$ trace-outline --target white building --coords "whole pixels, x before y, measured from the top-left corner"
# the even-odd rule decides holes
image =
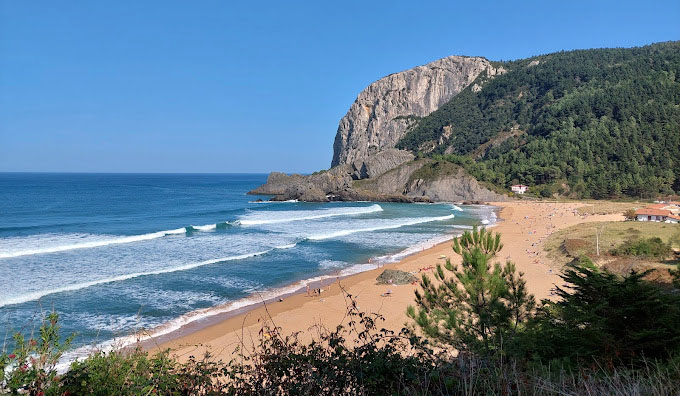
[[[519,185],[512,185],[511,187],[511,191],[518,194],[523,194],[528,190],[528,186],[521,184],[517,184]]]
[[[671,210],[659,209],[655,207],[659,205],[654,205],[651,207],[644,208],[636,210],[636,217],[637,221],[650,221],[655,222],[676,223],[680,223],[680,214],[672,212]]]

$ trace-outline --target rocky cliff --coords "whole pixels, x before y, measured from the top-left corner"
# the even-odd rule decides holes
[[[378,152],[394,147],[399,140],[405,133],[408,126],[418,117],[426,116],[440,107],[473,82],[482,71],[487,70],[489,75],[495,75],[498,71],[485,58],[475,57],[451,56],[401,72],[389,75],[371,84],[359,94],[347,113],[340,121],[334,143],[334,153],[331,166],[335,166],[365,159]]]
[[[427,198],[413,199],[402,197],[400,192],[358,191],[353,187],[353,181],[365,179],[371,180],[414,159],[413,155],[402,150],[390,149],[376,154],[368,158],[337,166],[328,170],[309,175],[294,174],[290,175],[273,171],[269,176],[267,182],[249,193],[256,195],[273,195],[275,200],[284,200],[295,199],[307,201],[351,200],[420,201],[427,201]]]
[[[505,201],[507,197],[490,190],[483,186],[473,177],[468,174],[461,168],[450,163],[438,163],[428,159],[422,159],[404,163],[397,167],[377,177],[354,182],[353,188],[360,192],[387,195],[396,195],[400,194],[415,200],[458,202],[463,201]]]
[[[432,160],[415,160],[414,155],[407,151],[396,149],[395,145],[405,133],[408,126],[419,117],[426,116],[440,107],[468,86],[484,71],[492,77],[504,71],[494,68],[487,59],[474,57],[451,56],[431,63],[388,76],[377,81],[362,91],[340,122],[334,144],[334,152],[331,169],[308,175],[271,173],[266,184],[249,193],[257,195],[271,195],[273,200],[287,200],[294,199],[306,201],[358,200],[412,202],[502,200],[506,198],[485,188],[461,169],[449,164],[446,169],[434,169]]]

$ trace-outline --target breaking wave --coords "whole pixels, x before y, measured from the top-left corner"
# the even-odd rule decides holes
[[[400,228],[406,226],[438,221],[442,221],[451,219],[455,217],[452,213],[451,215],[436,217],[430,217],[416,218],[404,221],[385,224],[372,227],[341,230],[325,234],[313,235],[306,238],[309,240],[322,240],[340,237],[350,235],[355,233],[376,231]]]
[[[298,211],[275,211],[257,212],[243,216],[233,224],[238,224],[246,226],[257,225],[261,225],[292,222],[296,221],[313,220],[341,216],[351,216],[375,213],[383,211],[383,208],[377,204],[365,207],[346,207],[320,210]]]
[[[18,304],[36,300],[48,295],[65,292],[74,291],[98,285],[122,281],[144,276],[157,275],[181,271],[185,271],[207,265],[244,259],[264,255],[278,249],[287,249],[295,247],[297,244],[288,244],[257,252],[248,253],[203,261],[151,271],[124,274],[112,277],[78,283],[57,288],[36,291],[12,297],[5,298],[0,304],[0,307]]]
[[[117,236],[85,234],[73,234],[67,237],[59,236],[61,240],[54,241],[52,245],[41,235],[39,239],[33,240],[32,244],[42,246],[38,247],[25,248],[18,245],[16,249],[4,249],[0,253],[0,259],[43,254],[55,253],[74,250],[95,248],[146,241],[173,235],[184,235],[196,232],[208,232],[240,225],[245,226],[260,225],[319,219],[340,216],[350,216],[374,213],[384,211],[380,205],[375,204],[367,207],[347,207],[321,210],[301,211],[263,211],[243,216],[238,220],[205,225],[195,225],[174,229],[129,236]],[[90,240],[82,241],[85,237]]]

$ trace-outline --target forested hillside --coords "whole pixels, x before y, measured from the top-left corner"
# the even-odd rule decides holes
[[[557,192],[566,195],[598,198],[624,196],[651,197],[680,191],[680,42],[666,42],[638,48],[583,50],[555,53],[517,61],[495,63],[507,71],[503,74],[489,79],[483,72],[477,80],[449,102],[428,116],[419,119],[399,143],[398,147],[438,159],[458,163],[479,179],[505,188],[514,183],[528,184],[545,195]]]

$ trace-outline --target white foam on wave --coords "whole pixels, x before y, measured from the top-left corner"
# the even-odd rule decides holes
[[[98,351],[108,352],[116,348],[123,348],[141,342],[166,335],[196,321],[203,320],[217,315],[234,311],[242,308],[246,308],[280,296],[296,292],[309,284],[335,278],[347,276],[377,268],[376,264],[358,264],[341,270],[334,274],[323,275],[305,279],[284,287],[270,289],[258,292],[253,292],[250,296],[228,303],[212,307],[195,310],[150,329],[138,331],[136,334],[120,337],[91,346],[84,346],[65,353],[57,366],[58,373],[65,373],[73,360],[86,357],[92,353]]]
[[[191,323],[217,315],[256,305],[266,300],[298,291],[308,284],[368,271],[379,267],[375,263],[393,262],[398,261],[410,255],[452,239],[457,234],[448,234],[432,238],[394,254],[379,257],[372,263],[358,264],[343,268],[346,263],[338,261],[324,260],[320,263],[320,267],[328,270],[338,268],[337,273],[318,276],[302,280],[284,287],[266,290],[261,292],[254,291],[251,295],[242,299],[213,307],[195,310],[148,330],[132,335],[117,338],[94,346],[86,346],[66,353],[59,366],[59,371],[64,373],[71,361],[88,355],[94,351],[107,351],[166,335],[175,331]],[[354,230],[347,230],[339,231],[344,235],[349,235],[348,231],[357,232],[365,232],[377,230],[390,229],[427,222],[451,219],[454,215],[437,217],[419,218],[385,226]],[[277,247],[281,249],[296,247],[296,243]],[[315,237],[321,239],[333,238],[331,234]],[[495,220],[495,213],[491,212],[488,216]],[[470,227],[461,225],[454,228],[465,228]]]
[[[128,331],[141,328],[144,324],[149,325],[154,325],[154,322],[149,323],[148,321],[144,323],[142,317],[137,314],[122,315],[106,314],[82,312],[68,314],[62,317],[61,320],[81,324],[86,328],[93,331],[107,331],[119,334]],[[155,323],[156,326],[161,323]]]
[[[348,262],[334,260],[324,259],[319,263],[319,267],[322,269],[329,269],[342,268],[348,266]]]
[[[65,292],[74,291],[98,285],[123,281],[144,276],[157,275],[189,270],[208,265],[223,262],[234,261],[263,255],[271,252],[275,250],[281,250],[294,248],[298,243],[291,243],[256,252],[242,254],[207,260],[155,270],[124,274],[101,279],[78,283],[55,288],[29,292],[21,295],[4,298],[0,302],[0,307],[18,304],[36,300],[48,295]]]
[[[263,255],[270,252],[275,249],[268,250],[238,255],[208,260],[167,268],[151,271],[133,273],[120,275],[112,277],[73,284],[57,288],[36,291],[17,296],[5,298],[0,304],[0,307],[18,304],[36,300],[48,295],[65,292],[78,290],[98,285],[122,281],[139,277],[153,275],[157,275],[181,271],[185,271],[203,266],[222,262],[238,260]]]
[[[456,233],[454,234],[449,234],[443,235],[426,240],[413,246],[407,248],[397,253],[383,256],[376,257],[376,262],[383,263],[391,263],[399,261],[410,255],[415,254],[422,251],[430,248],[437,245],[451,240],[455,237],[461,233]]]
[[[461,211],[462,213],[463,209],[458,206],[454,204],[451,204],[452,209],[455,211]]]
[[[190,227],[194,230],[201,231],[211,231],[216,229],[217,228],[217,224],[210,224],[208,225],[196,226],[192,226]]]
[[[444,216],[416,218],[394,223],[390,223],[383,225],[378,225],[373,227],[349,229],[341,230],[325,234],[323,234],[308,236],[307,239],[312,240],[322,240],[336,238],[362,232],[368,232],[377,231],[400,228],[407,226],[431,222],[448,220],[456,217],[452,214]]]
[[[62,252],[73,250],[94,248],[112,245],[125,244],[156,239],[171,235],[177,235],[186,234],[187,228],[183,228],[176,229],[138,235],[110,238],[106,238],[109,236],[91,235],[84,235],[77,234],[70,240],[75,241],[86,238],[94,238],[94,240],[61,245],[48,246],[40,248],[22,249],[20,244],[16,250],[0,251],[0,259],[42,254]],[[31,243],[43,244],[40,236],[39,238],[31,238]],[[7,243],[7,238],[2,242]],[[209,227],[207,226],[197,226],[200,227]],[[217,225],[209,225],[212,227]]]
[[[33,236],[28,238],[23,237],[3,239],[3,245],[0,251],[0,259],[12,258],[24,256],[54,253],[83,249],[87,249],[146,241],[173,235],[181,235],[190,232],[209,232],[218,229],[218,224],[201,225],[185,227],[138,235],[113,237],[109,235],[79,234],[53,234]],[[244,216],[242,219],[221,224],[250,226],[257,225],[284,223],[296,221],[311,220],[340,216],[352,216],[379,212],[384,210],[380,205],[375,204],[367,207],[349,207],[307,211],[266,211]],[[40,247],[25,248],[27,244]]]
[[[383,211],[383,208],[377,204],[364,207],[348,207],[327,209],[298,211],[274,211],[258,212],[243,216],[237,221],[238,224],[246,226],[284,223],[296,221],[314,220],[340,216],[353,216],[374,213]]]
[[[288,249],[293,248],[297,246],[297,243],[292,243],[290,244],[283,245],[277,246],[276,245],[276,249]]]

